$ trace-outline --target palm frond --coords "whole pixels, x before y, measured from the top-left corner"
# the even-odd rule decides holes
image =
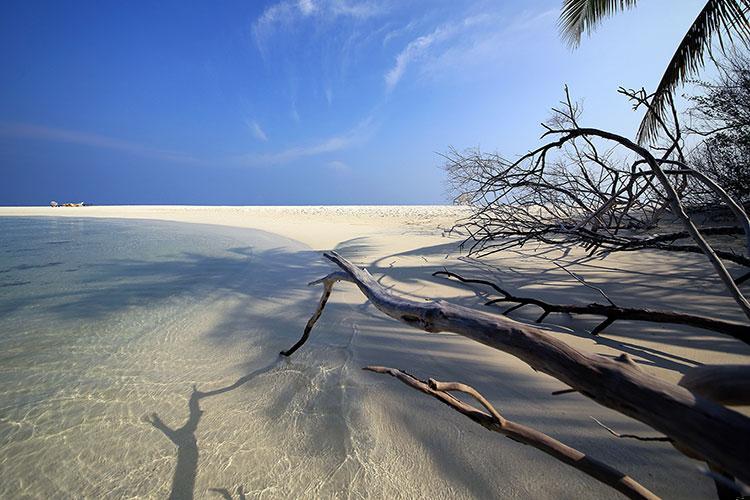
[[[637,138],[642,143],[656,138],[659,130],[659,124],[664,118],[669,106],[673,101],[675,88],[695,74],[703,66],[705,52],[711,50],[712,39],[716,36],[722,50],[724,49],[724,35],[732,42],[735,36],[747,46],[750,41],[750,21],[747,15],[750,5],[750,0],[708,0],[682,40],[669,63],[652,97],[650,105],[639,127]]]
[[[558,23],[563,38],[570,47],[577,47],[580,43],[583,33],[591,34],[598,24],[608,17],[620,11],[635,6],[637,0],[564,0]]]

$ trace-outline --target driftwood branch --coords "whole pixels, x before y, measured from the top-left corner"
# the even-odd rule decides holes
[[[452,332],[517,357],[536,370],[551,376],[600,404],[638,420],[672,439],[677,449],[693,457],[698,457],[746,483],[750,482],[750,418],[691,392],[686,388],[659,379],[642,371],[626,356],[613,359],[580,351],[567,344],[545,329],[515,321],[504,316],[460,306],[444,301],[419,302],[395,296],[382,286],[365,270],[358,268],[335,252],[323,254],[344,272],[331,274],[322,282],[339,280],[353,282],[376,308],[387,315],[415,328],[430,332]],[[322,300],[306,329],[308,334],[326,304]]]
[[[627,320],[660,323],[679,324],[714,331],[731,336],[745,343],[750,344],[750,325],[737,322],[716,319],[704,316],[667,311],[636,308],[621,307],[611,304],[592,303],[584,305],[551,303],[534,297],[524,296],[517,296],[502,288],[497,284],[487,280],[481,279],[466,278],[456,273],[448,271],[436,271],[432,276],[444,276],[455,279],[466,284],[479,284],[488,286],[503,297],[490,300],[484,305],[494,305],[504,303],[512,306],[503,312],[504,316],[527,305],[535,306],[543,310],[543,314],[536,321],[540,322],[551,313],[565,313],[569,314],[601,316],[605,319],[591,331],[591,335],[597,335],[618,320]]]
[[[750,365],[705,365],[690,369],[678,383],[692,392],[725,405],[750,405]]]
[[[660,234],[643,238],[630,240],[622,245],[624,247],[636,247],[641,246],[647,249],[649,245],[660,243],[671,243],[683,239],[687,239],[691,237],[687,231],[677,231],[675,232]],[[733,236],[743,234],[743,228],[735,226],[715,226],[709,227],[701,228],[702,233],[709,236]]]
[[[671,438],[664,436],[643,436],[632,434],[620,433],[607,426],[600,421],[594,417],[591,417],[594,422],[612,435],[618,438],[628,439],[632,439],[640,441],[655,442],[672,442]]]
[[[333,273],[321,279],[310,282],[307,286],[310,286],[322,283],[325,288],[321,296],[318,307],[312,317],[308,320],[302,336],[297,343],[288,349],[279,353],[283,356],[289,357],[306,342],[313,327],[319,318],[331,294],[333,285],[338,281],[347,279],[347,275],[343,272]]]
[[[611,306],[616,307],[616,305],[605,292],[602,288],[593,285],[589,283],[583,278],[576,274],[560,264],[556,262],[554,262],[557,267],[566,272],[566,273],[584,286],[598,292]]]
[[[390,375],[410,387],[433,397],[491,431],[500,433],[517,442],[531,446],[579,470],[631,498],[654,499],[658,497],[633,479],[625,474],[604,463],[593,458],[537,430],[506,419],[477,391],[472,387],[458,382],[440,382],[433,379],[426,381],[420,380],[401,370],[379,366],[368,366],[363,369],[373,372]],[[453,396],[450,392],[460,392],[470,396],[480,403],[484,410],[478,408]]]

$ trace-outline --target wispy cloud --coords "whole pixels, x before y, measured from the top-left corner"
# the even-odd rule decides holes
[[[306,15],[309,15],[315,10],[316,6],[315,2],[312,0],[299,0],[298,5],[301,12]]]
[[[478,68],[499,64],[514,51],[522,50],[534,36],[542,30],[554,30],[558,9],[554,8],[543,11],[524,11],[502,22],[497,17],[494,22],[483,25],[483,29],[472,30],[463,34],[456,42],[443,48],[424,61],[420,68],[420,76],[427,78],[434,79],[447,75],[473,75]]]
[[[513,20],[513,21],[508,27],[508,32],[512,32],[525,31],[538,28],[540,23],[550,21],[554,22],[559,14],[559,9],[556,7],[539,12],[530,11],[528,10],[523,12]]]
[[[475,25],[487,20],[487,16],[481,15],[468,17],[459,22],[446,23],[439,26],[430,33],[419,37],[409,42],[401,52],[396,57],[394,65],[385,73],[385,81],[387,90],[390,91],[396,86],[403,76],[408,66],[415,61],[425,56],[431,48],[455,37],[462,32]]]
[[[254,137],[258,140],[263,142],[267,142],[268,140],[267,134],[265,132],[257,121],[253,120],[251,121],[249,120],[245,122],[250,129]]]
[[[251,153],[235,157],[229,163],[242,166],[257,167],[285,164],[299,159],[323,155],[340,151],[362,144],[370,138],[376,129],[372,118],[368,117],[346,132],[327,138],[313,144],[291,147],[280,151],[268,153]]]
[[[421,74],[434,75],[447,70],[461,68],[477,63],[487,63],[497,58],[503,48],[509,46],[523,33],[531,33],[539,29],[541,25],[554,19],[558,12],[556,8],[543,11],[524,11],[514,18],[506,20],[498,14],[486,13],[478,15],[468,16],[458,21],[442,23],[431,32],[413,39],[396,55],[394,63],[384,75],[386,91],[391,92],[403,78],[410,66],[416,65]],[[383,43],[401,33],[387,36]]]
[[[413,30],[417,23],[417,21],[411,21],[404,26],[388,31],[384,36],[381,44],[385,47],[391,41],[405,35]]]
[[[385,75],[385,79],[387,90],[390,91],[398,84],[407,68],[413,61],[422,55],[435,43],[448,35],[449,29],[443,27],[439,27],[434,31],[427,35],[421,36],[409,43],[397,56],[394,65]]]
[[[266,8],[253,24],[253,33],[255,37],[257,46],[261,53],[265,55],[265,40],[270,36],[280,27],[288,27],[303,20],[310,19],[322,20],[330,22],[342,17],[357,19],[366,19],[384,11],[383,4],[364,0],[283,0]]]
[[[200,163],[199,159],[183,153],[152,148],[139,144],[111,137],[74,130],[57,128],[21,123],[0,123],[0,136],[11,137],[23,139],[48,141],[82,145],[97,148],[120,151],[130,154],[174,162],[191,163]]]

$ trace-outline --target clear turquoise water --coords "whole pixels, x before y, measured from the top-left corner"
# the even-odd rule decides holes
[[[631,421],[574,396],[549,398],[561,384],[536,376],[521,362],[448,334],[421,335],[375,312],[351,286],[339,286],[309,342],[292,359],[280,360],[277,353],[296,342],[321,293],[305,284],[331,271],[317,252],[291,240],[259,231],[151,221],[0,217],[0,499],[45,498],[610,498],[612,492],[532,448],[492,435],[436,402],[383,377],[360,371],[363,365],[378,364],[405,368],[416,374],[473,383],[511,417],[550,433],[619,467],[676,498],[704,498],[713,493],[713,485],[667,445],[617,442],[588,420],[591,414],[624,432],[645,433]],[[417,253],[398,262],[416,267],[396,288],[418,290],[425,260]],[[438,269],[446,262],[443,250],[427,255]],[[356,262],[367,261],[350,248],[342,250]]]
[[[259,455],[246,453],[252,436],[266,435],[264,450],[283,445],[268,418],[251,418],[271,404],[262,387],[282,387],[294,410],[294,393],[299,388],[304,406],[310,381],[331,367],[324,355],[308,375],[289,364],[279,365],[276,354],[296,341],[316,293],[304,285],[321,272],[319,255],[292,241],[263,232],[167,222],[44,218],[0,218],[0,498],[133,497],[162,497],[194,489],[200,497],[211,489],[251,483],[263,491],[273,476],[266,471],[255,484],[247,477]],[[206,391],[231,387],[202,399],[197,414],[189,404],[193,384]],[[201,443],[200,465],[190,462],[190,436]],[[272,417],[280,423],[296,415],[281,410]],[[303,312],[283,307],[281,302],[304,304]],[[178,429],[188,425],[176,443],[168,429]],[[200,425],[190,428],[196,414]]]

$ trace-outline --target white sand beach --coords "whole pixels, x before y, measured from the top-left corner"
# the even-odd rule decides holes
[[[560,263],[602,289],[618,304],[702,313],[725,319],[742,319],[725,293],[702,256],[643,252],[590,258],[581,251],[539,247],[504,252],[484,261],[469,259],[458,248],[461,238],[446,232],[466,210],[444,206],[241,207],[171,206],[99,206],[74,208],[0,207],[0,218],[87,218],[189,223],[203,245],[222,245],[222,239],[263,238],[262,244],[230,249],[234,256],[204,258],[188,237],[175,242],[175,255],[146,266],[113,254],[107,272],[112,287],[74,297],[80,310],[102,309],[89,320],[105,336],[108,328],[136,333],[115,350],[97,352],[95,365],[58,368],[78,373],[65,388],[39,400],[45,411],[13,410],[14,398],[4,398],[0,426],[0,498],[13,492],[35,497],[99,497],[162,498],[188,487],[197,498],[237,498],[240,491],[249,498],[610,498],[617,494],[589,477],[533,449],[491,433],[434,400],[384,376],[359,370],[370,363],[401,368],[422,378],[460,381],[476,387],[507,417],[540,430],[627,473],[664,498],[709,498],[715,495],[713,482],[702,472],[704,464],[688,459],[664,443],[617,439],[595,423],[592,416],[619,432],[655,435],[654,431],[579,394],[550,395],[566,386],[512,357],[452,334],[426,334],[380,314],[351,284],[338,284],[308,343],[289,360],[278,360],[277,352],[295,342],[317,304],[320,289],[305,285],[332,270],[320,252],[333,249],[369,271],[395,293],[414,298],[441,298],[481,309],[490,289],[460,285],[431,274],[444,269],[500,282],[512,290],[560,302],[590,303],[602,299],[552,263]],[[614,357],[625,351],[645,370],[674,383],[690,368],[702,364],[749,363],[750,347],[729,337],[686,327],[620,321],[596,339],[587,333],[597,321],[552,314],[545,322],[563,340],[585,351]],[[33,328],[26,318],[36,317],[38,331],[63,329],[75,322],[60,320],[28,304],[6,313],[2,328],[20,334]],[[512,317],[532,322],[539,313],[530,306]],[[127,286],[132,276],[152,280],[148,289]],[[191,294],[184,297],[182,279],[189,277]],[[65,246],[59,246],[59,261],[66,262]],[[202,395],[190,400],[193,384]],[[147,309],[140,324],[132,318]]]

